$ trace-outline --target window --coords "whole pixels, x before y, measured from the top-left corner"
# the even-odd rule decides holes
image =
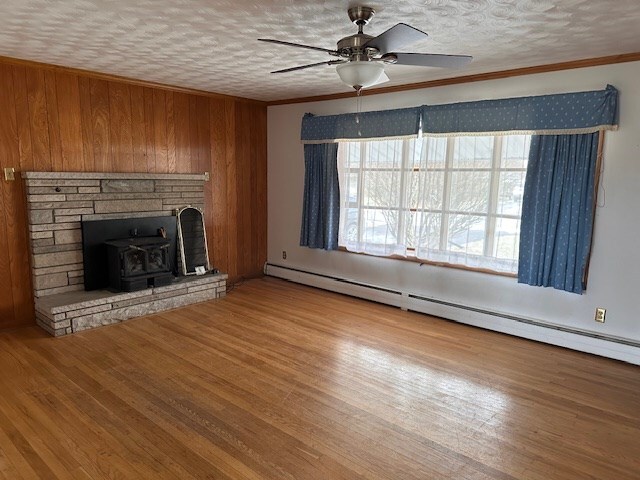
[[[442,263],[457,264],[515,274],[517,266],[522,195],[530,142],[529,135],[505,136],[466,136],[356,142],[341,142],[338,152],[338,163],[341,191],[341,214],[339,244],[349,250],[377,255],[398,255]]]

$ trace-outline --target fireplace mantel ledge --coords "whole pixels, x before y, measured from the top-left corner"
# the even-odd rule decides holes
[[[21,172],[21,177],[25,179],[34,180],[71,180],[76,179],[99,180],[122,179],[147,180],[189,180],[206,181],[210,178],[208,173],[197,174],[167,173],[116,173],[94,172],[39,172],[29,171],[27,172]]]

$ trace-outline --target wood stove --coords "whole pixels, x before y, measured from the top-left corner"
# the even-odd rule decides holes
[[[156,287],[170,284],[174,279],[170,262],[169,250],[171,243],[163,236],[155,237],[134,237],[125,239],[106,241],[109,270],[109,287],[119,291],[135,291],[152,287]]]

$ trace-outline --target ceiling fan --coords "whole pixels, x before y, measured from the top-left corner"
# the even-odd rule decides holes
[[[359,93],[362,88],[369,87],[389,80],[384,71],[384,65],[390,64],[431,67],[460,68],[472,60],[472,56],[413,53],[398,53],[396,50],[427,38],[427,34],[404,23],[399,23],[375,37],[363,33],[363,27],[368,24],[375,13],[373,8],[365,6],[357,6],[348,9],[349,18],[358,28],[358,33],[340,39],[335,50],[272,39],[257,39],[264,42],[285,45],[328,53],[336,59],[274,71],[270,73],[285,73],[325,65],[336,65],[337,72],[342,81],[353,88]]]

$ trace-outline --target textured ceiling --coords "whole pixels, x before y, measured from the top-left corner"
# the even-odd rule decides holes
[[[474,61],[461,71],[390,65],[385,68],[392,85],[419,82],[455,76],[640,51],[640,1],[633,0],[404,0],[363,2],[307,0],[172,0],[1,0],[0,5],[0,55],[61,65],[184,87],[263,100],[274,100],[350,91],[339,81],[334,67],[326,66],[284,74],[268,74],[272,70],[332,59],[324,53],[258,42],[256,38],[273,38],[333,49],[338,39],[356,32],[345,13],[348,5],[370,5],[378,11],[364,33],[376,35],[401,21],[429,33],[430,38],[405,50],[427,53],[465,54],[474,56]]]

